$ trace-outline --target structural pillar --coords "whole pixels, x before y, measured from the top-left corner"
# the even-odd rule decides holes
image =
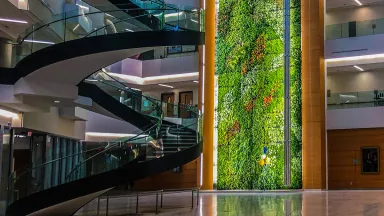
[[[12,67],[12,46],[9,40],[4,38],[0,38],[0,67],[3,67],[8,68]]]
[[[303,133],[302,138],[303,144],[302,148],[303,166],[303,189],[326,189],[326,148],[325,107],[325,80],[324,67],[325,63],[324,58],[324,0],[301,0],[302,44],[302,131]]]
[[[213,161],[214,119],[214,86],[215,64],[215,27],[216,29],[215,20],[215,0],[206,0],[205,3],[206,7],[205,16],[205,60],[204,83],[204,102],[203,107],[204,111],[203,116],[203,158],[202,156],[203,163],[202,170],[203,168],[202,185],[202,190],[213,190]]]

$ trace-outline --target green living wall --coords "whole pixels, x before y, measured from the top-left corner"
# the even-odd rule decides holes
[[[219,0],[219,9],[216,46],[218,85],[218,105],[217,109],[218,123],[218,136],[217,189],[278,189],[285,188],[284,181],[284,19],[283,0]],[[292,183],[290,188],[301,188],[301,69],[300,0],[291,0],[291,175]],[[265,146],[267,149],[267,155],[270,159],[270,163],[266,167],[259,164]]]

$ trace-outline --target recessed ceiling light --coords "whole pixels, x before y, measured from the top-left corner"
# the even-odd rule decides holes
[[[359,0],[355,0],[355,2],[359,4],[361,7],[362,4]]]
[[[361,71],[365,71],[360,67],[355,65],[353,67]]]
[[[167,85],[161,84],[157,84],[160,86],[171,88],[173,88],[175,87]]]
[[[195,83],[199,83],[199,81],[192,81]]]
[[[60,103],[60,101],[56,100],[55,99],[54,103]]]
[[[27,21],[19,20],[12,19],[0,18],[0,21],[7,22],[20,23],[24,24],[28,24],[28,22]]]
[[[36,43],[47,44],[56,44],[53,42],[46,41],[32,40],[24,40],[24,42]]]

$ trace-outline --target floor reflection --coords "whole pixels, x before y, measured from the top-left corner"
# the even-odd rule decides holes
[[[183,193],[168,195],[164,197],[164,207],[159,209],[158,215],[171,215],[176,216],[180,215],[207,216],[296,216],[300,215],[307,216],[378,216],[384,216],[384,191],[331,191],[327,192],[315,191],[310,191],[306,192],[266,193],[259,192],[223,193],[201,193],[199,206],[191,208],[191,193]],[[136,198],[121,198],[110,200],[109,215],[135,215]],[[139,210],[140,215],[155,215],[155,197],[140,197]],[[75,215],[97,215],[97,202],[92,202]],[[105,206],[106,202],[103,199],[100,203],[100,211],[99,215],[105,215]]]

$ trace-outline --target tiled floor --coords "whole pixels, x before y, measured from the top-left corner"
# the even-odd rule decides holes
[[[195,215],[214,216],[218,215],[231,216],[289,216],[301,215],[310,216],[334,216],[339,215],[344,216],[384,216],[384,191],[348,191],[310,192],[275,193],[261,193],[255,192],[243,193],[202,193],[200,196],[200,205],[192,209],[191,206],[191,193],[186,193],[174,194],[165,196],[163,209],[159,207],[159,211],[158,215]],[[110,200],[109,209],[109,215],[135,215],[136,198],[120,198]],[[155,207],[156,199],[154,195],[153,197],[141,197],[139,203],[139,211],[140,215],[155,215]],[[94,201],[79,211],[76,215],[97,215],[97,202]],[[105,215],[105,200],[101,200],[100,205],[101,206],[99,215]]]

